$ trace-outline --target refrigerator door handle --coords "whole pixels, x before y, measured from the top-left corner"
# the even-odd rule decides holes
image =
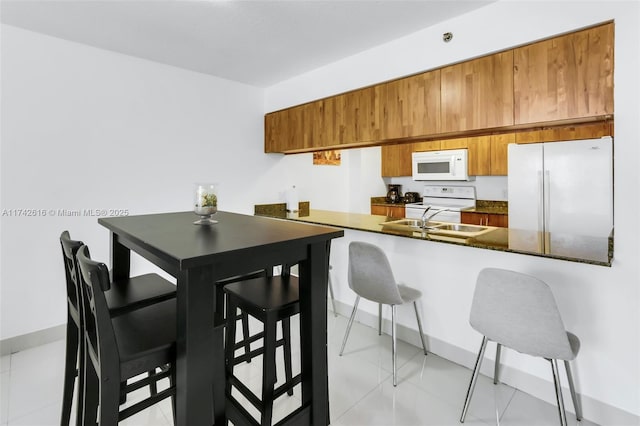
[[[544,253],[545,245],[545,230],[544,226],[545,220],[544,213],[545,209],[544,204],[544,183],[543,172],[540,170],[537,171],[538,183],[538,209],[537,213],[538,219],[538,233],[537,238],[538,246],[538,250],[540,253]]]
[[[551,227],[550,216],[550,180],[550,171],[545,169],[544,184],[544,192],[545,196],[544,203],[545,228],[544,237],[544,253],[550,253],[551,249],[550,244],[551,244],[550,231]]]

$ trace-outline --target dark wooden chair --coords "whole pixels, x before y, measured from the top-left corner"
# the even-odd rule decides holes
[[[66,278],[67,294],[67,311],[66,350],[61,426],[69,426],[76,376],[78,376],[77,409],[77,418],[80,422],[84,385],[84,376],[78,372],[83,371],[83,347],[82,343],[83,317],[81,313],[81,292],[77,270],[76,254],[83,242],[70,239],[69,231],[63,231],[60,237]],[[139,308],[174,298],[176,294],[176,286],[156,274],[147,274],[125,280],[116,281],[110,284],[110,289],[105,292],[105,300],[111,316],[115,317]],[[156,391],[152,384],[151,389],[152,393]]]
[[[78,276],[81,288],[82,302],[81,314],[84,320],[84,331],[82,340],[85,355],[84,382],[83,425],[113,425],[171,396],[175,423],[175,368],[176,346],[176,304],[174,300],[165,300],[113,317],[107,304],[106,294],[111,286],[108,269],[105,264],[91,260],[86,246],[81,246],[77,253]],[[149,371],[149,376],[126,385],[124,389],[127,393],[169,377],[170,386],[120,411],[121,383]]]
[[[288,267],[283,267],[283,273],[279,276],[265,276],[228,284],[224,288],[227,297],[225,353],[227,381],[226,393],[228,402],[227,407],[227,417],[235,425],[252,425],[257,424],[250,414],[232,395],[233,386],[261,413],[260,425],[271,425],[274,400],[286,393],[292,396],[294,387],[301,382],[301,374],[292,377],[290,317],[300,312],[298,278],[290,275]],[[234,375],[234,366],[259,355],[263,356],[262,394],[260,399]],[[237,318],[233,315],[239,310],[263,322],[263,331],[247,338],[245,333],[241,341],[235,342]],[[278,346],[283,346],[285,371],[285,382],[277,388],[275,353]],[[247,351],[247,344],[263,338],[262,347]],[[282,324],[282,339],[277,340],[276,329],[278,321]],[[236,349],[245,348],[243,355],[235,355]]]

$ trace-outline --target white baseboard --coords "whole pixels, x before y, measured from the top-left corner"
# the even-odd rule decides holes
[[[500,381],[519,390],[551,404],[556,405],[554,388],[550,368],[548,381],[514,368],[502,365],[500,371]],[[600,425],[633,426],[640,426],[640,417],[590,397],[578,394],[579,399],[582,405],[583,416],[585,419]],[[469,369],[469,379],[476,360],[477,354],[438,339],[425,335],[428,351]],[[398,338],[417,347],[422,347],[417,330],[398,324],[397,329]],[[378,324],[378,316],[359,309],[357,316],[357,321],[377,330]],[[480,373],[493,378],[494,359],[486,355]],[[335,300],[338,313],[348,318],[354,307]],[[568,388],[563,389],[566,410],[573,413],[573,406]],[[383,330],[391,330],[391,324],[389,319],[383,319]],[[478,350],[482,338],[478,337]],[[461,404],[465,396],[461,395]]]
[[[0,340],[0,355],[3,356],[56,341],[66,337],[66,324],[61,325],[22,335],[19,335],[11,338]]]

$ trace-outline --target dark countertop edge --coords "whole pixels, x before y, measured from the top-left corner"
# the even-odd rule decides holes
[[[466,208],[461,210],[461,212],[478,213],[487,214],[508,215],[508,211],[507,209],[491,207],[469,207],[471,208]]]
[[[544,258],[599,266],[612,267],[611,263],[613,258],[612,242],[613,231],[609,238],[609,248],[608,261],[602,261],[564,256],[523,251],[515,250],[503,247],[496,247],[480,243],[447,241],[441,240],[435,240],[408,235],[399,232],[376,230],[362,228],[340,224],[340,225],[318,221],[310,220],[306,217],[287,217],[282,219],[314,224],[374,233],[432,242],[450,244],[464,247],[484,249],[503,252]],[[378,216],[383,222],[389,219],[384,216]]]

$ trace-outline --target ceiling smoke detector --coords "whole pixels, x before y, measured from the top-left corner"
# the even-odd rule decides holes
[[[447,32],[443,34],[443,41],[446,42],[450,42],[452,40],[453,36],[454,35],[450,32]]]

